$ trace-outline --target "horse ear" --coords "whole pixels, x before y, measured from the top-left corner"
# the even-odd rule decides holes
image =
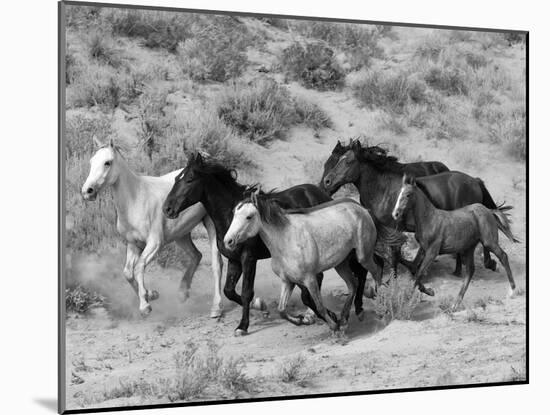
[[[335,148],[336,149],[340,149],[342,148],[342,144],[341,144],[340,140],[338,140],[336,145]]]
[[[103,143],[99,140],[95,134],[94,134],[92,138],[93,142],[94,143],[96,147],[100,148],[103,147]]]
[[[204,164],[203,163],[203,158],[201,154],[199,153],[201,152],[197,152],[195,155],[195,162],[200,165]]]
[[[359,140],[354,140],[351,145],[352,149],[355,151],[360,151],[361,149],[361,144]]]

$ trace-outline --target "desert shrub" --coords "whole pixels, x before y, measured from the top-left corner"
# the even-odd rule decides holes
[[[104,297],[96,292],[91,291],[79,285],[71,285],[65,289],[65,298],[66,312],[73,312],[81,314],[87,313],[90,309],[103,306],[106,301]]]
[[[282,382],[287,383],[295,383],[301,386],[305,386],[306,383],[310,374],[306,367],[306,359],[301,355],[297,355],[297,356],[290,358],[284,360],[279,366],[280,378]]]
[[[377,315],[393,320],[395,319],[402,320],[410,320],[417,306],[420,302],[421,294],[415,286],[413,281],[409,279],[406,280],[402,279],[392,278],[386,285],[379,288],[374,301],[375,305],[374,309]]]
[[[371,108],[378,107],[401,114],[409,103],[422,103],[428,99],[426,92],[426,84],[421,80],[414,76],[401,71],[368,71],[359,79],[353,83],[352,88],[356,97],[365,105]]]
[[[195,36],[180,43],[178,47],[178,53],[180,64],[184,73],[194,80],[198,81],[213,80],[211,81],[223,82],[231,78],[238,77],[243,71],[247,64],[246,49],[248,42],[239,31],[225,31],[225,28],[214,25],[210,25],[199,32],[195,34]]]
[[[526,43],[526,35],[523,33],[513,32],[509,32],[503,34],[504,39],[508,42],[509,45],[517,44],[518,43]]]
[[[192,151],[203,151],[207,153],[213,158],[224,165],[239,168],[249,167],[253,164],[246,151],[244,143],[236,136],[230,127],[217,117],[215,113],[207,109],[201,108],[190,114],[180,115],[175,117],[165,131],[165,136],[157,141],[156,152],[152,154],[152,171],[156,174],[183,167],[185,160],[185,153]]]
[[[334,48],[343,51],[352,70],[370,66],[372,58],[379,58],[383,56],[383,50],[379,45],[380,38],[391,35],[391,26],[379,26],[324,22],[293,21],[290,26],[305,37],[322,40]]]
[[[332,128],[332,122],[328,114],[316,104],[303,98],[294,98],[294,109],[298,122],[303,124],[317,131],[326,128]]]
[[[467,76],[462,68],[451,66],[442,65],[437,63],[431,63],[426,70],[424,74],[424,79],[429,86],[448,95],[459,95],[457,94],[467,95],[469,89]]]
[[[140,135],[141,147],[151,160],[153,152],[158,151],[158,142],[163,134],[168,122],[165,115],[164,110],[167,104],[167,97],[170,90],[156,85],[151,85],[144,87],[143,92],[139,97],[137,101],[137,115],[140,122]]]
[[[378,128],[382,130],[391,132],[396,135],[403,135],[406,131],[406,126],[404,122],[404,117],[399,116],[394,113],[390,113],[388,114],[383,114],[379,120],[379,124]]]
[[[109,66],[95,64],[91,64],[86,66],[80,74],[67,88],[67,104],[69,108],[98,106],[104,109],[112,110],[124,102],[130,101],[135,98],[130,79],[127,74],[115,70]]]
[[[87,27],[93,24],[95,24],[100,15],[101,8],[96,6],[72,5],[66,5],[66,21],[67,27],[73,27],[78,29],[82,29]]]
[[[142,38],[144,46],[151,48],[163,48],[174,53],[179,42],[190,36],[191,24],[196,17],[192,14],[124,9],[109,9],[105,14],[106,19],[110,24],[115,34],[133,38]]]
[[[489,137],[493,142],[502,143],[509,155],[521,161],[525,161],[527,154],[526,123],[526,116],[525,109],[517,111],[514,111],[501,120],[489,126]]]
[[[74,82],[81,72],[81,68],[78,60],[73,50],[67,45],[65,57],[65,80],[66,86]]]
[[[86,41],[90,57],[95,60],[101,63],[110,65],[116,68],[120,66],[122,62],[120,56],[120,52],[116,50],[113,39],[110,36],[98,31],[94,31],[87,37]]]
[[[300,42],[295,42],[283,50],[281,58],[281,62],[284,69],[289,76],[309,88],[313,88],[319,90],[333,90],[338,88],[342,85],[344,77],[344,72],[334,58],[334,53],[332,49],[319,42],[315,43],[306,43],[304,47]]]
[[[69,160],[73,158],[90,157],[95,150],[92,138],[95,135],[98,139],[103,140],[113,133],[111,126],[111,122],[109,117],[104,116],[97,118],[91,117],[87,117],[83,115],[75,115],[77,116],[68,117],[66,122],[65,159]]]
[[[252,141],[263,144],[278,138],[283,138],[290,125],[302,123],[316,130],[331,126],[331,121],[327,114],[315,104],[304,99],[296,99],[291,97],[287,89],[274,81],[266,79],[255,82],[250,85],[238,84],[228,89],[221,96],[217,106],[217,114],[224,123],[233,128],[239,133]]]
[[[422,43],[417,46],[415,51],[414,56],[423,59],[436,60],[440,55],[447,45],[443,37],[439,35],[433,35],[427,37]]]

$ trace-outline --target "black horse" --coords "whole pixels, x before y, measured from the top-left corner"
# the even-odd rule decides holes
[[[442,163],[436,162],[404,164],[398,162],[396,158],[388,155],[387,151],[377,146],[363,147],[358,140],[354,140],[347,147],[338,143],[335,150],[339,157],[333,153],[326,164],[321,183],[323,188],[333,195],[345,183],[353,183],[359,191],[362,205],[368,208],[376,219],[385,225],[395,227],[402,224],[396,223],[391,214],[401,187],[401,181],[404,173],[414,174],[431,173],[439,169],[447,169]],[[417,184],[428,196],[437,209],[452,210],[474,203],[481,203],[489,209],[496,209],[497,207],[481,179],[456,171],[445,171],[445,172],[417,178]],[[415,225],[413,216],[408,214],[404,221],[405,231],[415,232]],[[496,270],[496,262],[490,258],[489,251],[484,250],[485,267]],[[461,275],[462,261],[458,255],[454,275]],[[415,266],[399,258],[414,274]],[[428,290],[427,294],[433,295],[433,291]]]
[[[246,195],[251,189],[237,182],[235,172],[215,162],[204,160],[200,153],[191,156],[185,169],[176,177],[174,185],[164,202],[163,211],[168,218],[176,218],[181,211],[198,202],[202,203],[215,225],[219,250],[228,260],[227,275],[224,290],[226,297],[242,306],[242,318],[235,332],[239,335],[246,334],[249,326],[249,308],[254,295],[254,284],[257,260],[271,257],[269,251],[259,237],[254,237],[239,245],[234,250],[228,250],[222,240],[232,221],[234,208]],[[280,192],[271,193],[270,198],[275,199],[283,209],[311,207],[332,200],[328,194],[317,186],[310,184],[302,184]],[[350,255],[350,266],[358,281],[358,293],[363,293],[367,271]],[[306,287],[300,287],[302,301],[321,318]],[[356,295],[355,306],[358,316],[362,310],[362,295]],[[242,272],[243,274],[242,294],[238,295],[234,290]],[[319,274],[317,281],[321,284],[323,274]]]

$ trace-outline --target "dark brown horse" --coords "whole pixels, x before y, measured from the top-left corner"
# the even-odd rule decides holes
[[[415,232],[415,225],[413,216],[409,214],[398,223],[393,218],[391,214],[401,187],[402,176],[408,169],[413,170],[433,171],[438,168],[446,168],[436,162],[430,162],[423,166],[416,163],[412,166],[397,162],[396,158],[387,154],[387,151],[377,146],[369,147],[363,147],[358,140],[354,140],[347,146],[337,145],[338,151],[341,155],[332,169],[325,168],[321,184],[331,195],[346,183],[353,183],[359,191],[362,205],[366,207],[381,224],[393,227],[400,225],[404,226],[404,231]],[[449,171],[441,173],[417,178],[418,185],[423,188],[432,202],[438,209],[453,210],[474,203],[480,203],[490,209],[497,209],[495,203],[481,180],[457,171]],[[484,253],[486,268],[496,270],[496,262],[490,258],[489,251],[485,248]],[[395,255],[393,267],[395,272],[396,263],[398,259],[414,273],[414,265]],[[458,255],[454,275],[461,275],[461,267],[462,263]],[[433,295],[433,291],[428,289],[427,294]]]
[[[514,294],[515,284],[509,264],[507,255],[498,243],[498,230],[502,232],[513,242],[519,242],[511,232],[508,216],[505,212],[512,207],[503,205],[491,210],[479,203],[466,206],[462,208],[450,211],[437,209],[431,202],[428,196],[418,187],[414,177],[404,174],[402,182],[402,186],[392,213],[393,219],[398,220],[408,212],[412,213],[416,226],[415,236],[421,247],[422,256],[419,260],[419,266],[416,272],[416,285],[421,284],[421,280],[426,274],[428,268],[436,257],[441,254],[460,254],[464,261],[467,269],[467,273],[453,308],[455,310],[460,304],[472,278],[475,269],[474,260],[475,248],[479,242],[487,249],[495,254],[505,269],[511,288],[510,295]]]

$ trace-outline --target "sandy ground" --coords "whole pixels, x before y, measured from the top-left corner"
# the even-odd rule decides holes
[[[152,316],[143,321],[136,313],[137,301],[121,276],[112,270],[102,272],[103,278],[110,278],[114,300],[123,296],[127,306],[133,305],[129,317],[114,320],[104,309],[97,309],[88,317],[70,316],[67,321],[67,390],[68,408],[133,405],[169,402],[167,397],[149,398],[135,396],[104,400],[105,394],[125,381],[151,381],[174,373],[174,353],[185,349],[187,342],[192,341],[204,348],[210,340],[221,346],[220,354],[225,357],[245,358],[244,372],[251,381],[249,391],[217,395],[205,393],[199,400],[223,399],[368,390],[507,381],[514,379],[525,370],[526,301],[524,295],[507,299],[508,283],[500,268],[496,273],[483,269],[478,255],[478,270],[465,298],[466,310],[450,315],[441,312],[438,306],[440,300],[449,295],[456,296],[461,280],[451,275],[453,260],[443,257],[433,266],[429,283],[436,290],[436,298],[424,297],[415,313],[413,321],[386,321],[377,317],[370,301],[366,300],[367,317],[361,322],[352,317],[346,338],[334,338],[324,323],[298,327],[280,319],[275,311],[279,281],[270,269],[269,260],[260,261],[258,269],[256,294],[268,301],[270,313],[267,317],[253,310],[248,337],[233,337],[233,331],[241,317],[240,308],[224,300],[225,314],[220,320],[208,318],[211,296],[209,258],[205,256],[193,282],[191,298],[184,304],[178,304],[175,293],[180,273],[175,269],[164,270],[153,269],[149,275],[150,286],[160,291],[161,299],[154,303]],[[326,303],[337,311],[343,303],[345,287],[334,271],[326,273],[323,292]],[[300,381],[282,382],[282,368],[294,359],[300,358]],[[519,287],[526,286],[523,265],[512,259],[512,266]],[[303,309],[295,292],[290,309]],[[484,298],[486,305],[473,307],[479,298]],[[207,252],[205,240],[201,240],[199,246]]]

